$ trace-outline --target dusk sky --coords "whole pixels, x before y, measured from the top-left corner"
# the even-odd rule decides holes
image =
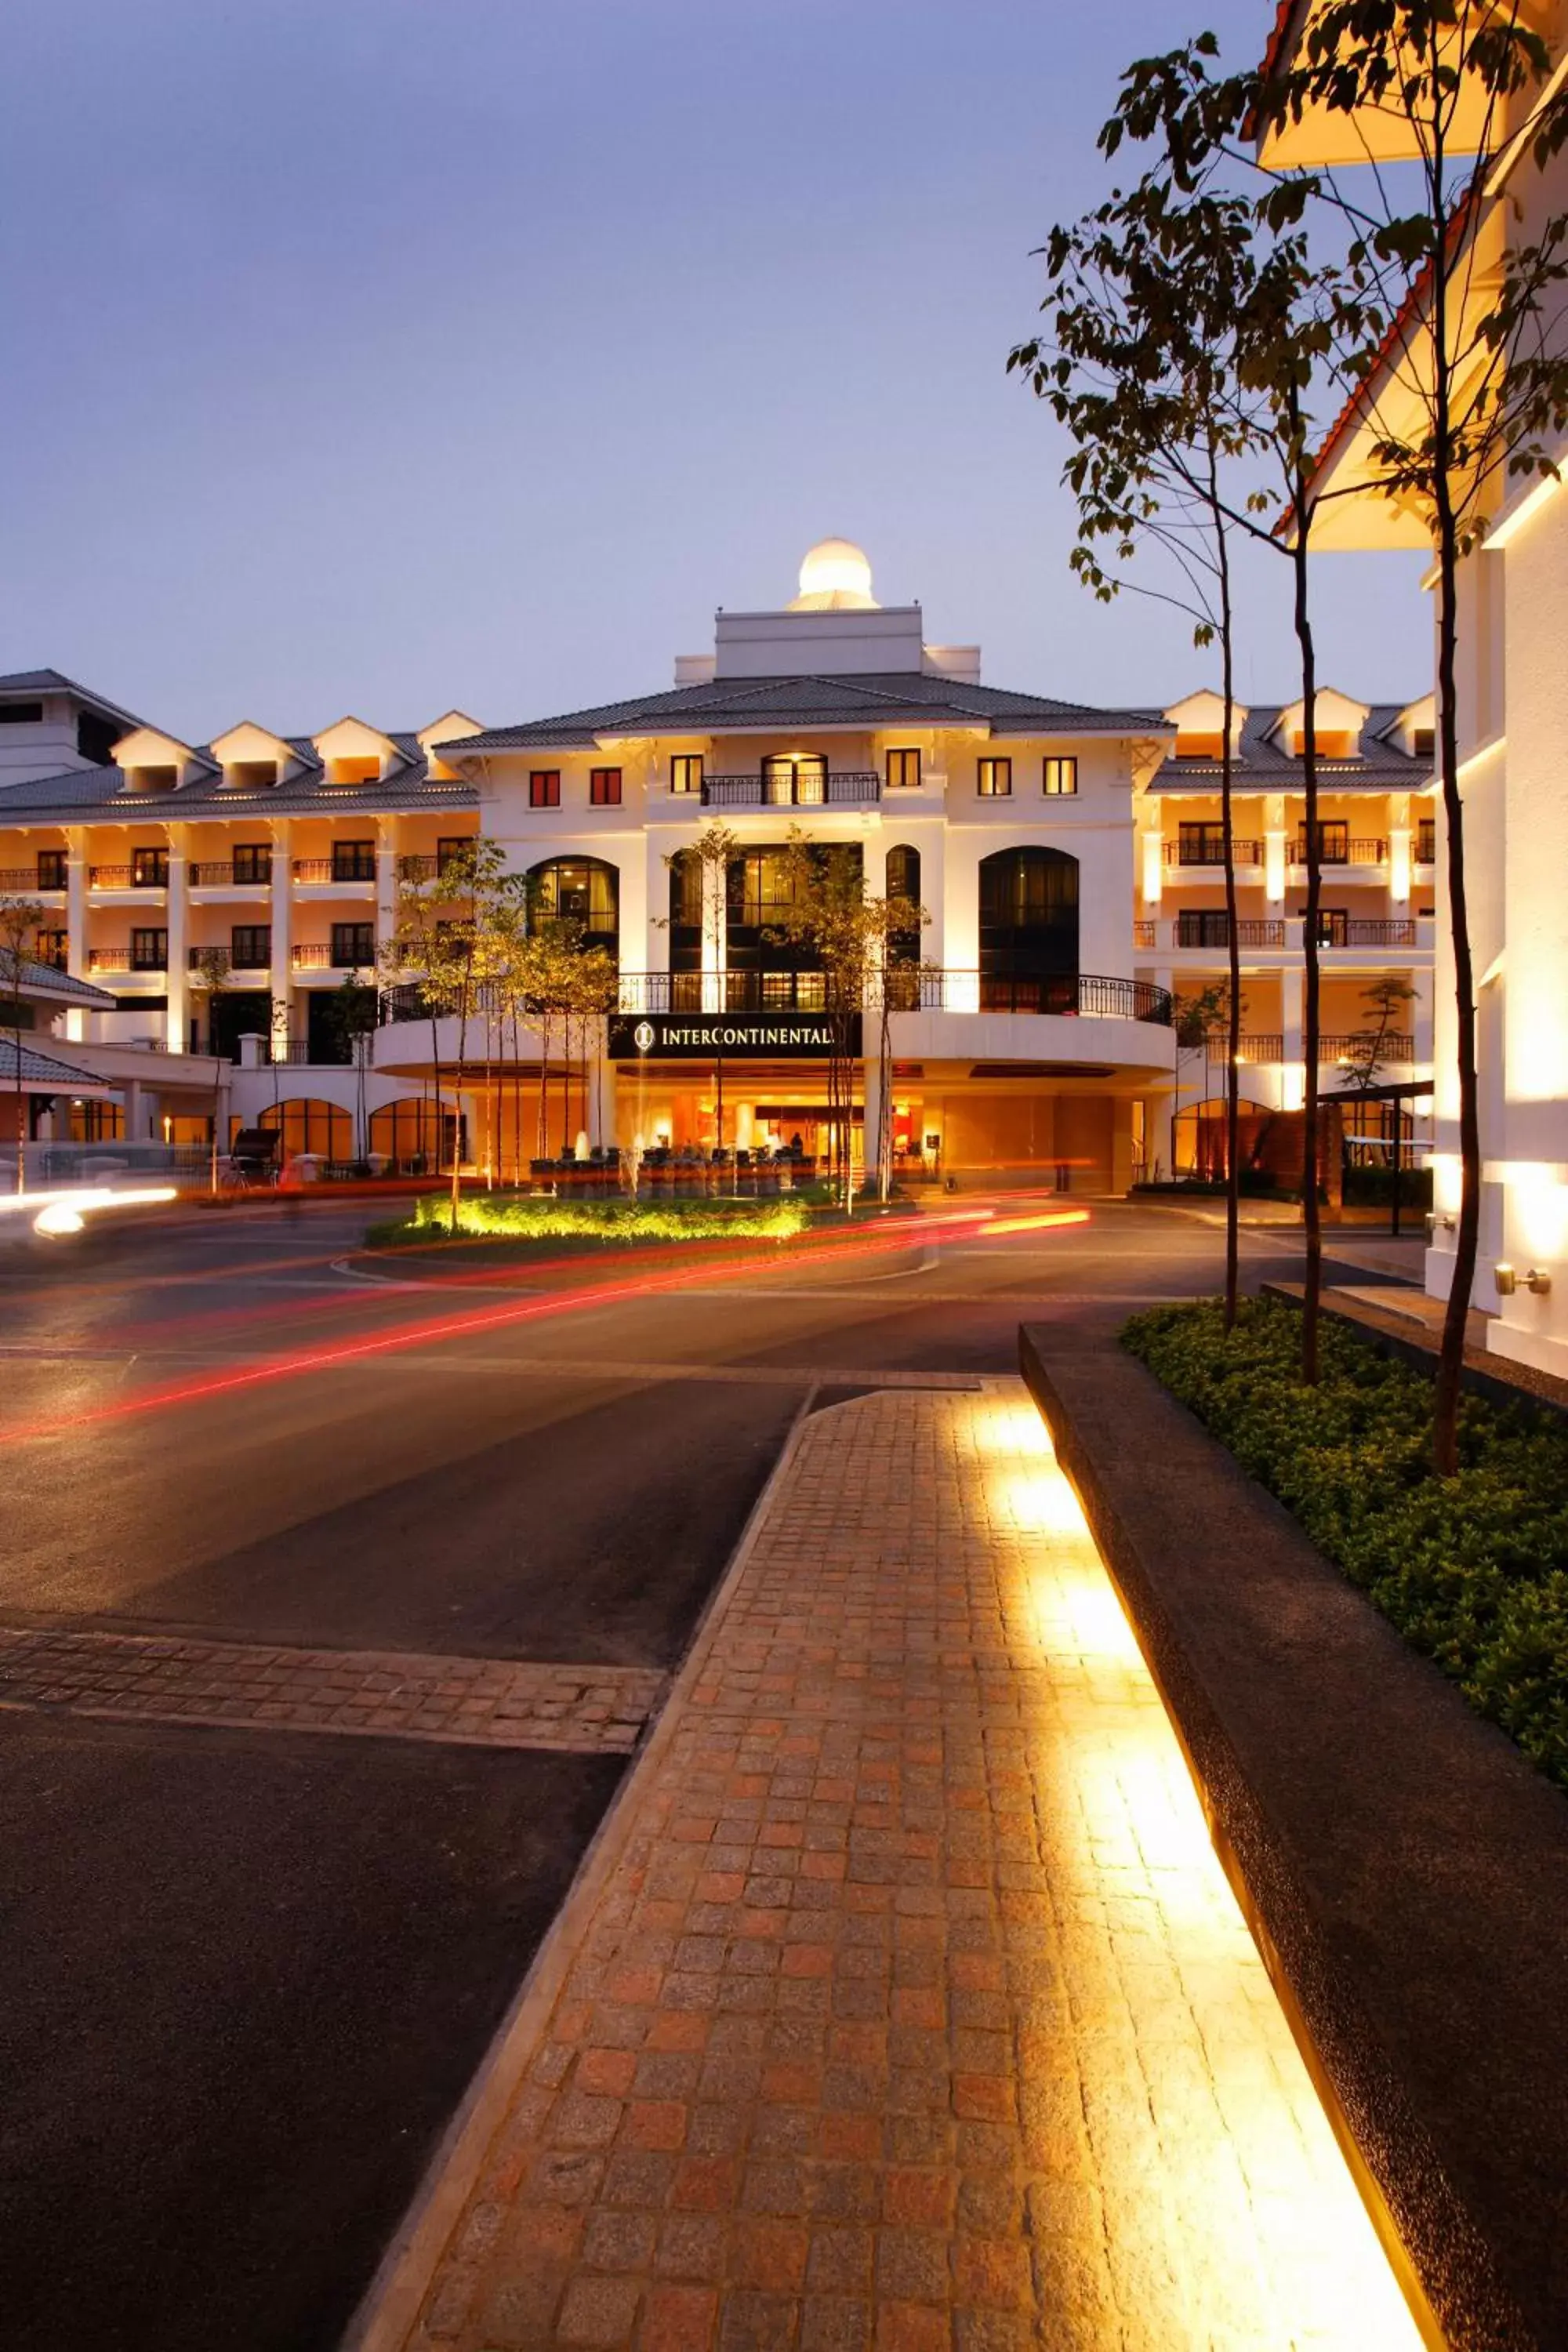
[[[1093,142],[1126,61],[1212,23],[1237,60],[1256,54],[1273,12],[1264,0],[1103,0],[1089,9],[1019,0],[11,0],[0,153],[0,258],[9,332],[0,385],[0,499],[6,524],[0,669],[50,663],[194,740],[243,718],[302,733],[351,709],[383,726],[416,728],[456,704],[497,725],[668,684],[673,654],[710,646],[713,609],[782,604],[810,542],[840,532],[868,548],[882,602],[922,601],[932,641],[982,642],[989,681],[1086,701],[1165,702],[1210,676],[1185,624],[1130,595],[1099,607],[1066,569],[1072,528],[1058,427],[1004,367],[1009,344],[1032,330],[1042,280],[1030,249],[1109,184]],[[1413,557],[1320,559],[1320,676],[1366,699],[1411,698],[1429,683],[1429,614]],[[1249,565],[1239,685],[1255,700],[1293,692],[1286,564],[1264,555]]]

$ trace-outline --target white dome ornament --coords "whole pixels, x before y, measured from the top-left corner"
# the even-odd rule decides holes
[[[836,537],[823,540],[807,551],[799,570],[799,593],[787,608],[792,612],[879,609],[871,593],[872,575],[870,563],[863,550],[849,541]]]

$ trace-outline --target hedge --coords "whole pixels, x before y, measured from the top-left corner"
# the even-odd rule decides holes
[[[1279,1302],[1243,1301],[1236,1329],[1226,1336],[1218,1301],[1158,1307],[1134,1317],[1121,1340],[1296,1518],[1309,1536],[1420,1652],[1451,1676],[1478,1712],[1503,1728],[1549,1777],[1568,1788],[1568,1430],[1525,1405],[1500,1408],[1470,1395],[1460,1403],[1460,1472],[1440,1480],[1430,1470],[1431,1377],[1376,1355],[1338,1322],[1321,1326],[1321,1382],[1314,1389],[1300,1383],[1300,1312]]]
[[[788,1240],[812,1223],[808,1203],[792,1195],[772,1201],[651,1202],[625,1199],[573,1201],[545,1196],[477,1193],[461,1199],[458,1214],[458,1235],[505,1240],[565,1239],[612,1244],[674,1240],[750,1239]],[[450,1202],[445,1196],[422,1195],[407,1221],[374,1228],[369,1238],[383,1244],[437,1243],[451,1230]]]

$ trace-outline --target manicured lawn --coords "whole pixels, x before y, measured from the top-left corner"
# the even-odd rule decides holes
[[[1339,1323],[1322,1325],[1322,1381],[1313,1390],[1299,1382],[1300,1313],[1273,1301],[1247,1301],[1227,1338],[1217,1301],[1159,1307],[1136,1316],[1123,1329],[1123,1343],[1298,1519],[1307,1533],[1416,1648],[1454,1678],[1473,1707],[1507,1731],[1545,1772],[1568,1788],[1568,1429],[1524,1406],[1501,1410],[1471,1396],[1461,1403],[1461,1471],[1453,1480],[1437,1480],[1429,1470],[1430,1378],[1376,1354]]]

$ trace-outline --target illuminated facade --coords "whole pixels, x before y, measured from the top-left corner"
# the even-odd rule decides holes
[[[1466,874],[1476,986],[1483,1181],[1475,1305],[1489,1313],[1489,1347],[1520,1361],[1568,1377],[1568,922],[1563,916],[1563,876],[1568,873],[1568,799],[1562,778],[1568,724],[1568,501],[1561,480],[1493,482],[1486,536],[1460,565],[1458,672],[1459,782],[1465,807]],[[1431,550],[1422,518],[1370,488],[1376,433],[1423,432],[1409,368],[1393,355],[1338,424],[1319,461],[1319,486],[1336,494],[1323,506],[1314,541],[1326,547]],[[1493,168],[1468,216],[1466,254],[1452,280],[1453,298],[1466,305],[1458,337],[1472,341],[1499,276],[1504,247],[1528,245],[1568,204],[1568,152],[1539,167],[1524,123],[1544,93],[1525,89],[1508,102],[1503,136],[1489,135]],[[1426,1266],[1428,1291],[1447,1296],[1459,1190],[1454,983],[1443,890],[1441,808],[1437,810],[1436,889],[1434,1230]],[[1265,161],[1353,163],[1407,152],[1411,136],[1396,110],[1384,107],[1375,119],[1308,112],[1265,145]],[[1555,0],[1538,17],[1556,64],[1546,89],[1559,90],[1568,66],[1568,8]],[[1286,58],[1305,29],[1307,8],[1282,10],[1274,51]],[[1473,90],[1459,103],[1457,154],[1488,110]]]
[[[139,724],[116,738],[113,757],[0,791],[3,883],[47,908],[43,951],[104,997],[68,1017],[82,1048],[147,1054],[150,1073],[211,1044],[230,1058],[228,1121],[280,1126],[288,1151],[407,1166],[460,1131],[470,1163],[510,1171],[538,1150],[539,1035],[511,1039],[511,1084],[498,1080],[482,1024],[430,1024],[382,966],[405,877],[430,877],[453,848],[482,831],[552,909],[616,957],[621,1009],[574,1075],[563,1065],[545,1089],[548,1145],[826,1150],[831,1123],[820,970],[784,933],[782,852],[793,828],[857,861],[870,889],[910,897],[930,916],[890,977],[894,1160],[909,1177],[980,1176],[1106,1191],[1192,1160],[1203,1107],[1223,1090],[1206,1053],[1177,1052],[1170,992],[1196,994],[1226,964],[1214,854],[1218,721],[1202,694],[1171,709],[1094,709],[984,683],[978,648],[927,644],[920,607],[879,605],[861,551],[828,541],[806,556],[796,598],[774,611],[719,614],[711,651],[678,658],[673,688],[494,730],[454,710],[407,734],[345,719],[309,738],[243,724],[198,747]],[[1333,931],[1325,951],[1325,1052],[1363,1024],[1366,978],[1396,968],[1414,988],[1398,1069],[1422,1063],[1431,960],[1425,715],[1328,698],[1338,731],[1324,799]],[[1273,1114],[1300,1100],[1299,779],[1289,710],[1247,717],[1237,766],[1248,1101]],[[380,1018],[356,1067],[344,1008],[353,980],[378,983]],[[126,1110],[128,1135],[154,1138],[167,1111],[151,1076]],[[856,1088],[855,1143],[878,1122],[874,1047]],[[680,857],[716,824],[733,837],[722,865]]]

